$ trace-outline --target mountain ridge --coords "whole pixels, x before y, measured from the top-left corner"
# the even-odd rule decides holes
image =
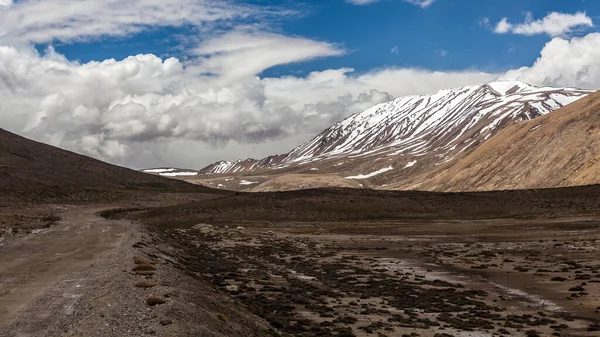
[[[430,95],[418,95],[399,97],[389,102],[379,104],[369,109],[352,115],[326,129],[311,140],[294,148],[287,154],[271,156],[261,159],[249,159],[234,161],[219,161],[197,171],[201,173],[229,174],[270,169],[280,169],[288,167],[352,156],[421,156],[428,153],[442,159],[434,162],[438,165],[451,159],[471,146],[483,142],[508,123],[537,118],[581,98],[592,91],[569,88],[536,87],[517,81],[506,81],[467,86],[451,89],[440,90]],[[403,164],[413,162],[407,158]]]

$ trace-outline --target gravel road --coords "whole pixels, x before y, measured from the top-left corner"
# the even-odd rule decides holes
[[[64,219],[51,228],[32,233],[23,237],[13,238],[3,241],[0,248],[0,336],[18,336],[47,335],[55,326],[73,321],[74,308],[81,298],[92,293],[97,283],[109,270],[106,261],[128,249],[137,234],[136,226],[127,221],[110,221],[95,215],[102,208],[65,207],[59,215]]]

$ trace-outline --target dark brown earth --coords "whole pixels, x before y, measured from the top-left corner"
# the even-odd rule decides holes
[[[145,222],[152,239],[141,248],[147,256],[170,255],[169,265],[194,278],[208,283],[241,303],[248,310],[270,324],[265,334],[315,336],[480,336],[505,335],[528,336],[598,336],[600,296],[600,220],[598,216],[600,197],[598,185],[566,189],[450,194],[414,192],[359,191],[350,189],[319,190],[273,193],[237,194],[220,198],[160,208],[104,213],[109,217],[131,217]]]
[[[27,139],[4,130],[0,129],[0,205],[15,202],[98,202],[119,200],[130,197],[137,198],[139,194],[143,196],[149,193],[179,191],[177,192],[194,192],[213,193],[213,190],[193,185],[180,181],[141,173],[136,171],[106,163],[98,160]]]

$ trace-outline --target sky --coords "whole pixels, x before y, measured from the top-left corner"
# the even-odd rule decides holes
[[[431,93],[438,90],[499,80],[520,80],[533,85],[600,89],[600,1],[584,0],[303,0],[244,0],[0,0],[0,128],[100,159],[134,168],[171,166],[198,169],[216,161],[255,158],[287,152],[343,118],[399,96]]]

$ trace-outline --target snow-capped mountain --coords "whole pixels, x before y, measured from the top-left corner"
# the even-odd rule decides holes
[[[511,81],[476,85],[438,91],[434,94],[400,97],[351,116],[335,124],[308,142],[299,146],[286,155],[274,156],[259,160],[248,159],[244,161],[215,163],[200,171],[206,173],[233,173],[310,164],[312,168],[326,162],[326,166],[347,172],[358,165],[357,159],[366,158],[371,165],[375,156],[378,161],[387,160],[379,166],[404,170],[440,164],[449,161],[462,152],[483,142],[507,124],[539,117],[586,96],[590,91],[566,88],[535,87],[521,82]],[[356,174],[361,174],[360,169],[368,169],[362,164]],[[372,165],[373,170],[382,169],[376,165]]]
[[[457,152],[488,138],[500,128],[508,123],[536,118],[573,102],[590,92],[579,90],[535,87],[519,82],[497,82],[488,84],[439,91],[431,95],[425,95],[401,97],[349,117],[326,130],[309,142],[294,149],[283,162],[297,163],[341,156],[356,155],[368,155],[385,151],[392,155],[409,155],[418,156],[433,152],[443,156],[450,153]]]

